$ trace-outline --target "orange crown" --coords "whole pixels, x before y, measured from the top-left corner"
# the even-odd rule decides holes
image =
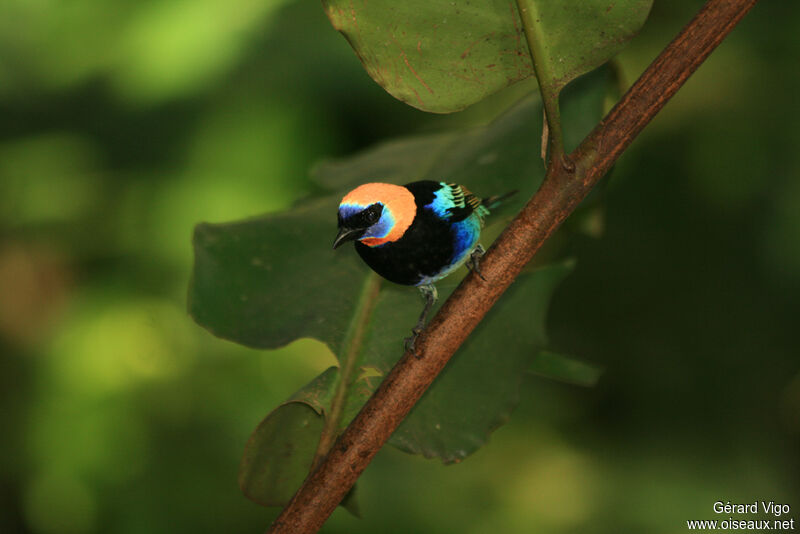
[[[367,237],[359,240],[363,243],[370,246],[375,246],[400,239],[405,232],[412,223],[416,215],[416,203],[413,195],[406,187],[385,183],[366,183],[349,192],[342,200],[341,204],[348,204],[361,206],[365,208],[374,203],[381,203],[384,207],[384,212],[388,211],[394,222],[390,231],[384,237]]]

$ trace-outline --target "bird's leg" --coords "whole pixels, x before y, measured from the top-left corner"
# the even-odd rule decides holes
[[[436,288],[433,284],[428,284],[419,287],[421,294],[426,301],[416,325],[412,330],[412,336],[405,339],[405,349],[416,354],[415,349],[415,343],[417,338],[424,328],[427,316],[438,297],[438,292]]]
[[[480,261],[481,257],[485,254],[485,251],[480,243],[475,248],[471,253],[466,263],[468,269],[475,272],[482,280],[486,281],[486,279],[483,275],[480,269]]]

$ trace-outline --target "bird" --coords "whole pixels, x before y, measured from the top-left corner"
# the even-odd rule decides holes
[[[464,264],[485,280],[479,268],[479,259],[485,252],[479,241],[480,233],[490,209],[518,191],[513,191],[501,196],[479,198],[461,184],[424,180],[401,185],[374,182],[358,186],[343,197],[338,208],[338,232],[333,244],[334,250],[349,241],[354,241],[357,253],[370,268],[385,279],[397,284],[418,287],[426,302],[410,337],[405,340],[405,349],[414,352],[415,341],[424,328],[427,315],[439,296],[434,284]]]

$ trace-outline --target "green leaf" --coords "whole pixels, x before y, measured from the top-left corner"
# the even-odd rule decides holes
[[[424,179],[460,182],[483,196],[519,189],[520,193],[490,216],[482,241],[486,246],[504,225],[504,220],[536,190],[545,174],[536,150],[542,113],[538,100],[528,97],[489,125],[475,129],[391,141],[347,160],[319,165],[313,175],[322,188],[336,192],[302,201],[290,211],[232,223],[198,225],[194,236],[195,266],[189,293],[189,309],[196,321],[216,335],[256,348],[277,348],[301,337],[313,337],[327,344],[340,362],[306,385],[260,424],[248,444],[240,473],[243,490],[255,501],[267,504],[283,503],[297,489],[313,461],[351,420],[403,352],[403,339],[408,335],[423,305],[416,289],[387,283],[369,270],[350,247],[332,251],[338,202],[349,187],[375,179],[398,183]],[[561,264],[522,275],[452,361],[391,441],[403,449],[441,458],[445,462],[458,461],[485,442],[490,432],[507,418],[516,401],[519,386],[534,357],[544,346],[544,316],[551,292],[568,268]],[[606,76],[598,74],[575,86],[576,90],[565,95],[566,108],[582,111],[565,113],[579,130],[590,127],[585,115],[600,117],[607,84]],[[459,273],[437,284],[442,302],[458,284]],[[507,338],[509,324],[520,334],[512,343]]]
[[[515,3],[502,0],[432,2],[428,0],[408,0],[401,2],[390,0],[323,0],[323,5],[334,27],[342,33],[354,49],[370,76],[396,98],[422,110],[443,113],[460,110],[513,83],[535,75],[521,20]],[[599,66],[613,56],[638,32],[648,15],[653,0],[527,0],[535,21],[534,34],[551,87],[560,88],[579,76]]]
[[[263,506],[285,506],[307,476],[314,460],[319,438],[324,428],[324,412],[330,401],[331,381],[337,378],[338,368],[331,367],[294,395],[291,399],[274,410],[261,422],[248,440],[239,470],[239,484],[242,491],[249,499]],[[355,485],[342,502],[342,506],[356,516],[361,516],[356,498]]]
[[[302,337],[313,337],[326,343],[335,353],[343,341],[357,304],[356,299],[365,274],[358,258],[351,254],[334,254],[331,249],[338,199],[331,196],[307,203],[290,211],[230,224],[200,224],[194,229],[195,267],[189,297],[189,310],[197,322],[216,335],[248,346],[260,348],[276,348]]]
[[[552,352],[545,350],[541,350],[536,356],[528,369],[528,372],[547,378],[583,386],[594,386],[599,379],[602,372],[600,368],[591,364]]]
[[[288,502],[307,475],[311,466],[319,437],[324,424],[323,417],[306,404],[299,402],[288,402],[278,407],[259,424],[247,444],[240,468],[239,477],[239,485],[245,495],[255,502],[264,506],[282,506]]]

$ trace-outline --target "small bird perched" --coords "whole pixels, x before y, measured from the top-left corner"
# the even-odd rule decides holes
[[[517,191],[502,196],[480,199],[461,185],[426,180],[414,182],[402,186],[383,183],[366,183],[349,192],[342,200],[338,209],[338,234],[333,244],[334,249],[348,241],[355,241],[355,248],[363,260],[377,273],[391,282],[419,287],[426,303],[410,338],[406,338],[406,348],[413,351],[416,338],[424,326],[426,317],[438,296],[434,283],[452,272],[465,263],[483,278],[478,267],[478,258],[485,252],[478,242],[484,218],[492,207]]]

